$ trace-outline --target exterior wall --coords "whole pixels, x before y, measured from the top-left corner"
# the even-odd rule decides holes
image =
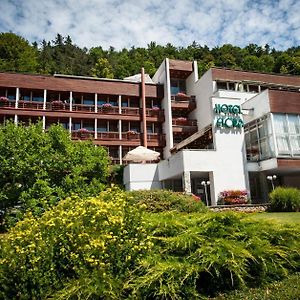
[[[187,93],[190,95],[196,95],[196,100],[197,106],[195,110],[190,114],[191,119],[197,119],[198,129],[203,128],[211,123],[212,119],[211,103],[210,98],[213,92],[213,84],[212,79],[211,70],[209,70],[196,82],[193,80],[195,79],[193,73],[189,76],[186,82],[187,88]]]
[[[245,123],[247,123],[254,120],[259,118],[269,113],[270,112],[269,91],[270,90],[266,90],[261,93],[243,103],[241,108],[247,111],[247,109],[249,113],[244,116]]]
[[[236,70],[212,68],[212,74],[213,80],[217,79],[226,81],[227,80],[239,82],[243,81],[254,82],[259,82],[277,85],[287,85],[296,87],[300,87],[300,77],[298,76],[283,75],[267,74],[255,72],[241,71]]]
[[[165,121],[163,125],[163,133],[165,134],[166,138],[166,147],[164,147],[164,158],[166,158],[170,157],[170,150],[173,146],[173,142],[172,121],[171,96],[170,82],[169,67],[169,60],[166,58],[159,68],[155,74],[153,78],[153,81],[157,83],[164,84],[164,97],[162,101],[162,108],[164,109],[165,117]]]
[[[55,91],[63,91],[70,92],[68,91],[87,93],[93,93],[114,95],[140,96],[140,83],[132,83],[127,81],[89,78],[90,79],[85,79],[73,76],[71,77],[60,77],[40,75],[30,75],[10,73],[0,73],[0,86],[7,87],[15,87],[32,89],[34,90],[39,89],[43,89]],[[163,86],[152,84],[146,84],[146,97],[163,97]]]
[[[300,114],[300,92],[290,92],[286,91],[270,90],[269,93],[270,111],[273,113],[291,113]]]
[[[126,190],[141,190],[160,189],[162,188],[161,183],[158,176],[158,164],[128,164],[124,169],[123,177],[123,181],[125,185]]]
[[[215,93],[214,92],[214,96],[218,97],[223,98],[223,97],[240,99],[240,102],[243,103],[248,100],[256,96],[257,94],[258,93],[248,92],[235,91],[227,90],[220,90]]]

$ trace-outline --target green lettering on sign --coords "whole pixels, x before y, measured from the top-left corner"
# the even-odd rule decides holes
[[[216,123],[216,127],[233,128],[240,128],[244,126],[243,120],[237,115],[241,114],[241,107],[238,105],[217,104],[216,105],[215,103],[214,111],[215,113],[221,115],[217,118]]]

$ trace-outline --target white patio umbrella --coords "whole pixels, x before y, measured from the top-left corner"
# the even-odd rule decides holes
[[[135,162],[150,161],[157,160],[160,154],[160,153],[146,148],[142,146],[138,146],[138,147],[130,151],[124,156],[123,160],[125,160]]]

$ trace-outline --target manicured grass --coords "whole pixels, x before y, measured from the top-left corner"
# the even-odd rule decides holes
[[[266,212],[262,213],[256,213],[249,216],[251,218],[253,218],[259,220],[269,220],[279,222],[285,224],[300,224],[300,213],[298,212]]]
[[[300,273],[296,273],[296,274],[288,276],[287,278],[282,281],[275,282],[266,286],[259,288],[246,289],[242,291],[236,291],[229,293],[221,295],[212,299],[217,300],[224,300],[222,299],[231,300],[279,300],[277,299],[291,300],[300,299],[300,288],[299,290],[300,282]]]

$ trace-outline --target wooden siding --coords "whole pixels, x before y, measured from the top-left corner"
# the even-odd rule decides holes
[[[190,72],[190,73],[193,72],[193,63],[192,61],[188,61],[176,60],[169,59],[169,69],[172,70],[176,70]]]
[[[277,159],[278,168],[284,168],[295,169],[299,169],[300,167],[300,159]]]
[[[293,113],[300,114],[300,92],[292,92],[276,90],[269,90],[269,95],[270,111],[274,113]]]
[[[300,87],[300,76],[293,76],[285,75],[287,76],[270,74],[265,74],[253,72],[240,71],[236,70],[224,69],[212,68],[212,78],[213,80],[236,81],[236,82],[243,81],[251,81],[264,83],[268,84],[283,85],[291,86]]]
[[[39,89],[44,90],[44,89],[48,90],[66,92],[70,91],[74,92],[89,93],[93,93],[115,95],[140,96],[140,83],[134,83],[122,81],[85,79],[75,78],[66,78],[41,75],[35,75],[11,73],[0,73],[0,87],[25,88],[34,90]],[[163,85],[146,84],[146,97],[161,98],[163,97]]]

